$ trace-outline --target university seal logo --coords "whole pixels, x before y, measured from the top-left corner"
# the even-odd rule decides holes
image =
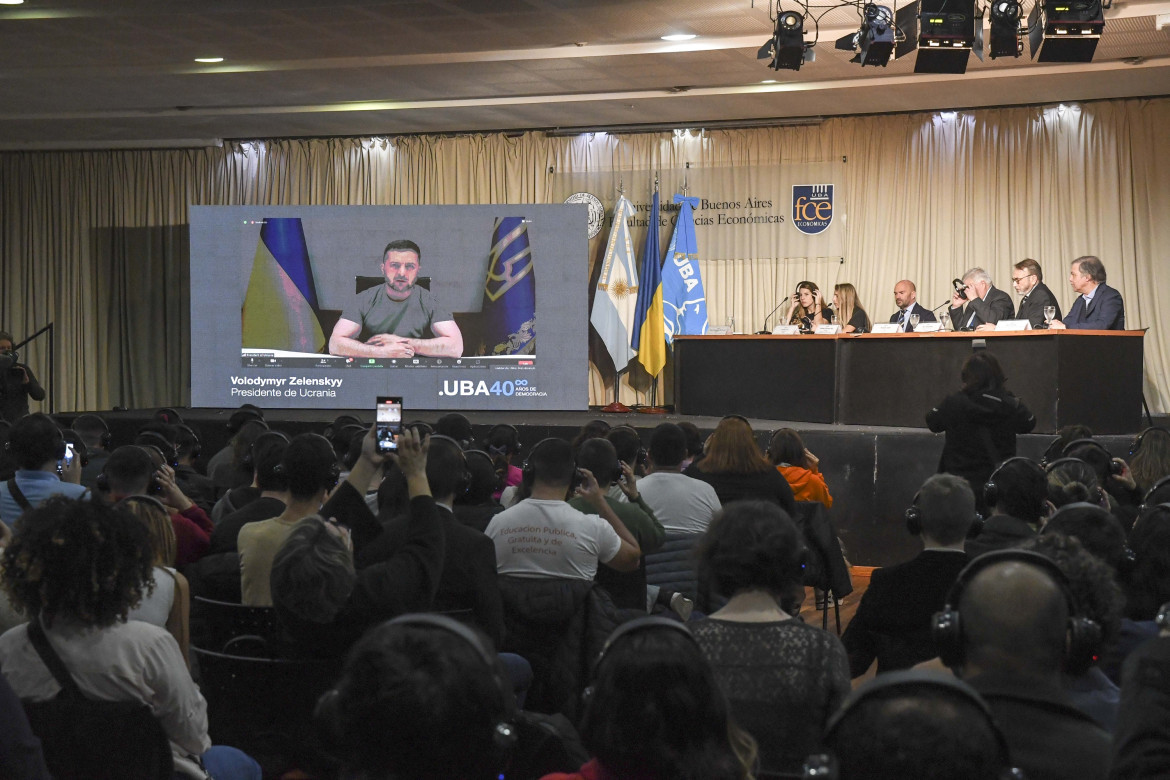
[[[826,230],[832,222],[834,205],[833,200],[834,184],[817,184],[815,185],[794,185],[792,203],[792,224],[801,232],[808,235],[816,235]]]
[[[563,202],[567,204],[578,203],[586,204],[588,211],[588,238],[592,239],[601,231],[605,215],[605,210],[600,200],[590,192],[578,192],[572,194]]]

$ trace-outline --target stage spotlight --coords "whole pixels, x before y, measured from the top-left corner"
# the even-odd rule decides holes
[[[804,32],[804,16],[794,11],[786,11],[779,14],[777,18],[773,37],[762,46],[758,53],[758,59],[770,59],[769,67],[775,70],[786,69],[799,70],[802,64],[806,61],[807,51],[803,38]]]
[[[922,0],[919,18],[920,30],[915,72],[924,73],[965,73],[971,51],[976,44],[976,24],[974,0]]]
[[[889,7],[868,3],[863,8],[864,17],[858,35],[859,54],[851,61],[860,63],[863,67],[867,65],[886,67],[890,59],[895,45],[894,16]]]
[[[1104,28],[1103,9],[1100,0],[1037,0],[1028,17],[1028,28],[1030,32],[1030,52],[1033,59],[1049,62],[1091,62]]]
[[[1022,9],[1019,0],[993,0],[990,9],[990,57],[994,59],[1001,57],[1019,57],[1022,53],[1022,41],[1020,36],[1019,25]]]

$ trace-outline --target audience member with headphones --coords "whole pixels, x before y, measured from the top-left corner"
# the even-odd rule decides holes
[[[82,467],[81,484],[93,489],[97,477],[114,448],[112,445],[113,437],[107,424],[103,418],[94,414],[83,414],[73,419],[71,429],[80,436],[85,443],[89,453],[89,462]]]
[[[251,606],[272,606],[272,600],[269,580],[274,556],[297,522],[319,511],[327,495],[337,484],[340,471],[332,445],[322,435],[311,433],[297,435],[291,440],[276,471],[287,482],[289,498],[284,511],[275,518],[248,524],[241,528],[237,541],[240,558],[242,598],[244,604]]]
[[[211,537],[211,550],[213,554],[238,551],[238,532],[247,524],[277,517],[284,511],[289,500],[287,479],[277,472],[290,440],[286,434],[278,431],[270,431],[261,435],[253,444],[247,463],[253,470],[253,484],[245,488],[237,488],[226,493],[216,506],[222,513]],[[238,501],[241,506],[232,509]]]
[[[1037,552],[1053,561],[1066,577],[1072,594],[1083,615],[1100,627],[1100,643],[1091,663],[1078,674],[1066,672],[1062,677],[1062,687],[1072,703],[1111,733],[1116,725],[1120,695],[1119,688],[1104,669],[1107,660],[1113,668],[1113,674],[1118,675],[1125,655],[1132,651],[1133,646],[1127,646],[1123,651],[1119,648],[1124,597],[1113,569],[1077,537],[1047,530],[1038,537],[1022,545],[1021,549]],[[1153,631],[1141,636],[1143,642],[1157,632]]]
[[[879,672],[908,668],[938,655],[931,637],[931,617],[946,604],[947,593],[968,561],[965,551],[966,540],[977,520],[974,497],[967,480],[951,474],[935,474],[924,483],[906,513],[906,524],[910,533],[921,537],[924,549],[915,558],[897,565],[876,570],[852,620],[841,638],[849,655],[851,676],[855,678],[865,673],[876,658]]]
[[[825,753],[809,756],[803,777],[821,780],[1011,780],[1021,777],[1013,770],[1009,746],[987,703],[967,683],[934,670],[884,673],[858,687],[826,726],[824,739]]]
[[[170,514],[176,537],[175,567],[180,568],[198,560],[206,554],[210,546],[210,535],[214,528],[207,514],[186,496],[176,482],[173,469],[167,464],[157,466],[145,447],[135,445],[127,445],[114,450],[96,481],[96,489],[111,501],[116,502],[133,495],[144,495],[156,497],[165,504]]]
[[[293,523],[285,541],[273,559],[271,579],[272,601],[284,627],[295,643],[295,654],[323,658],[341,658],[366,630],[391,616],[431,609],[442,571],[445,540],[426,478],[427,456],[414,431],[406,430],[400,435],[397,455],[384,456],[378,453],[373,426],[364,441],[361,458],[320,511]],[[387,458],[395,459],[407,482],[410,497],[410,513],[402,529],[392,535],[398,540],[392,551],[380,560],[361,568],[354,563],[384,531],[365,503],[363,489]],[[241,532],[241,552],[243,556],[243,535],[250,525]]]
[[[1014,765],[1022,769],[1030,780],[1103,780],[1108,776],[1111,742],[1109,733],[1076,707],[1061,686],[1061,674],[1080,675],[1091,665],[1101,646],[1101,628],[1085,616],[1062,570],[1048,558],[1033,551],[1014,549],[990,552],[974,560],[959,574],[942,612],[935,616],[933,632],[941,660],[988,702],[1007,739]]]
[[[596,478],[589,471],[579,468],[569,443],[560,439],[548,438],[533,446],[523,469],[524,478],[518,495],[528,496],[494,517],[484,532],[495,542],[498,574],[531,578],[536,577],[593,580],[599,563],[622,572],[634,571],[639,567],[641,551],[635,538],[607,502]],[[573,495],[582,497],[594,512],[587,514],[574,509],[566,501]]]
[[[467,491],[471,479],[465,454],[458,442],[444,435],[432,435],[427,440],[425,475],[436,505],[438,521],[446,538],[442,571],[432,607],[437,611],[469,610],[472,619],[498,647],[503,641],[504,627],[503,608],[497,582],[495,545],[484,533],[459,523],[453,512],[455,499]],[[392,517],[379,513],[385,531],[362,549],[356,557],[356,565],[360,568],[386,560],[393,556],[401,545],[401,538],[410,520],[410,515]]]
[[[662,617],[645,617],[621,624],[610,636],[594,665],[592,685],[587,689],[584,713],[580,722],[581,737],[593,758],[574,773],[547,775],[543,780],[605,780],[609,778],[670,778],[674,780],[741,780],[750,776],[756,757],[756,742],[733,721],[728,701],[701,649],[682,623]]]
[[[577,452],[577,464],[594,475],[600,489],[606,493],[605,500],[632,535],[644,555],[660,548],[665,540],[665,531],[655,516],[653,511],[640,496],[631,464],[619,460],[619,455],[613,444],[605,439],[598,438],[584,441]],[[642,562],[633,572],[619,572],[608,567],[599,568],[597,579],[610,593],[617,607],[646,611],[647,607],[645,567]],[[570,506],[583,513],[591,513],[591,505],[584,497],[576,496],[569,501]],[[621,490],[626,501],[618,501],[608,494],[610,486],[615,484]]]
[[[20,515],[52,495],[64,495],[71,498],[79,498],[89,491],[79,483],[82,469],[80,459],[75,458],[67,465],[62,460],[66,455],[65,439],[55,422],[47,414],[26,415],[16,421],[9,432],[5,448],[17,468],[14,477],[0,483],[0,519],[5,527],[3,535],[13,526]]]
[[[965,548],[970,559],[992,550],[1015,547],[1036,536],[1044,520],[1054,509],[1048,502],[1048,484],[1046,471],[1034,461],[1020,455],[1003,461],[991,476],[983,489],[984,504],[989,514],[978,534],[967,541]]]

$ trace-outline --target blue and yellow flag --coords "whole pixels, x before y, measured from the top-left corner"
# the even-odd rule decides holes
[[[656,190],[653,196],[649,227],[644,247],[631,345],[637,352],[637,359],[651,376],[657,376],[662,370],[666,363],[665,339],[663,327],[662,272],[658,226],[660,216],[659,194]]]
[[[638,290],[638,280],[628,222],[635,212],[629,200],[621,195],[614,210],[612,227],[603,260],[590,318],[591,323],[605,345],[613,361],[616,373],[625,370],[635,351],[631,344],[631,332],[634,322]]]
[[[699,199],[675,194],[674,203],[681,204],[677,224],[664,260],[662,289],[664,330],[667,343],[671,343],[676,335],[705,335],[708,323],[705,295],[698,261],[693,208],[699,205]]]
[[[244,348],[285,350],[303,352],[321,352],[325,346],[326,340],[318,316],[318,303],[313,275],[301,218],[267,218],[263,222],[242,310],[242,344]]]
[[[535,287],[534,266],[524,217],[497,218],[494,227],[482,305],[480,336],[474,355],[535,355]]]

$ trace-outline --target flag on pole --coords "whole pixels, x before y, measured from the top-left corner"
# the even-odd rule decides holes
[[[242,346],[246,348],[262,348],[304,352],[321,352],[326,341],[318,315],[318,303],[313,274],[301,218],[268,218],[263,221],[248,286],[242,308]]]
[[[656,190],[653,195],[649,227],[644,247],[631,345],[636,351],[638,360],[650,376],[657,376],[665,366],[666,358],[663,325],[662,269],[658,227],[660,210],[659,194]]]
[[[476,355],[504,355],[535,354],[535,290],[534,265],[525,222],[523,216],[496,218],[494,227],[482,305],[478,343],[472,352]]]
[[[699,199],[676,194],[673,201],[681,205],[675,230],[667,250],[662,273],[662,292],[664,329],[666,342],[671,344],[675,335],[705,335],[708,323],[706,301],[698,261],[693,210],[699,203]]]
[[[607,245],[590,318],[592,325],[604,343],[612,359],[617,372],[624,371],[636,352],[631,345],[631,333],[634,323],[638,289],[638,281],[628,221],[634,212],[631,202],[621,195],[614,210],[613,224]]]

